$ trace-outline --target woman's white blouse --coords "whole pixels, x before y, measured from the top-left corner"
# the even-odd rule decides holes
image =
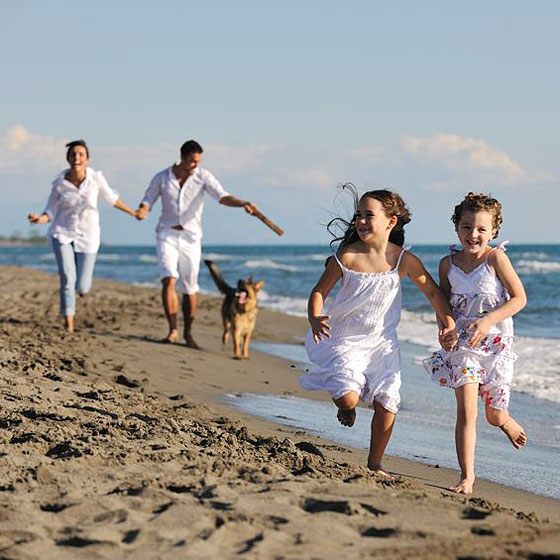
[[[111,207],[118,201],[119,194],[109,186],[101,171],[96,171],[88,167],[84,181],[77,187],[64,178],[68,170],[63,171],[53,180],[51,192],[45,208],[43,212],[49,216],[51,223],[47,235],[49,239],[56,238],[60,244],[74,243],[75,252],[94,253],[98,251],[100,243],[100,230],[98,204],[99,193]]]

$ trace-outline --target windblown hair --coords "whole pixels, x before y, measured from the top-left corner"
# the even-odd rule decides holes
[[[451,219],[457,228],[464,212],[467,211],[473,212],[486,211],[492,214],[492,225],[494,232],[493,239],[498,237],[499,230],[503,220],[501,210],[501,203],[490,195],[486,195],[482,193],[476,194],[470,191],[461,202],[461,203],[455,206],[454,213]]]
[[[403,246],[405,237],[404,226],[411,221],[411,214],[406,207],[402,198],[396,193],[386,189],[375,190],[366,192],[360,198],[354,185],[350,183],[342,184],[342,189],[348,190],[354,198],[354,214],[350,222],[340,217],[333,218],[327,225],[328,232],[335,238],[330,242],[331,246],[339,241],[339,249],[359,240],[359,236],[356,227],[356,214],[361,200],[367,197],[375,199],[380,202],[387,217],[397,217],[397,222],[390,233],[389,237],[389,241],[399,246]],[[342,235],[338,235],[334,228],[344,232]]]
[[[195,153],[202,154],[203,150],[202,146],[194,140],[188,140],[181,146],[180,151],[181,158],[185,159],[190,155]]]
[[[88,159],[89,157],[89,150],[87,146],[85,141],[83,139],[79,139],[79,140],[72,141],[66,144],[65,146],[67,149],[66,159],[68,161],[72,152],[73,148],[78,147],[76,146],[81,146],[85,148]]]

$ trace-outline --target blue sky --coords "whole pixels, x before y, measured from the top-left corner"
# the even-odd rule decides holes
[[[468,190],[490,191],[503,201],[505,220],[502,237],[517,243],[560,241],[552,227],[560,200],[560,141],[559,2],[473,1],[467,3],[443,1],[286,1],[279,3],[244,1],[89,2],[6,0],[0,3],[1,72],[0,111],[0,235],[27,230],[26,213],[43,209],[52,177],[64,166],[64,142],[84,137],[90,146],[92,168],[101,169],[126,202],[136,207],[153,173],[175,161],[181,142],[194,137],[205,146],[204,166],[212,170],[231,193],[253,200],[287,232],[280,239],[255,220],[207,200],[205,223],[205,243],[322,243],[329,239],[323,226],[332,212],[344,212],[336,184],[351,180],[361,191],[385,185],[401,193],[414,213],[407,237],[413,243],[446,243],[454,239],[449,219],[453,207]],[[102,209],[102,239],[108,243],[153,243],[154,218],[139,224],[110,208]]]

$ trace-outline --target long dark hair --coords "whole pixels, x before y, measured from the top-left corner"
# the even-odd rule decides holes
[[[384,189],[369,191],[359,197],[356,187],[351,183],[344,183],[341,188],[350,192],[354,200],[354,214],[350,222],[341,217],[337,217],[331,220],[327,225],[327,229],[334,238],[330,243],[331,246],[339,241],[339,249],[359,240],[359,236],[356,227],[356,214],[361,200],[367,197],[378,200],[381,204],[385,213],[389,217],[397,217],[397,222],[391,231],[389,237],[389,241],[399,246],[403,246],[405,238],[404,226],[411,221],[411,215],[400,195],[390,190]],[[342,231],[342,235],[338,235]]]

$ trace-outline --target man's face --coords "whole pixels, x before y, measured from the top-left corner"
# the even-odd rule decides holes
[[[193,153],[188,155],[182,159],[182,163],[184,167],[188,172],[191,175],[198,166],[199,166],[202,159],[202,154],[198,153]]]

